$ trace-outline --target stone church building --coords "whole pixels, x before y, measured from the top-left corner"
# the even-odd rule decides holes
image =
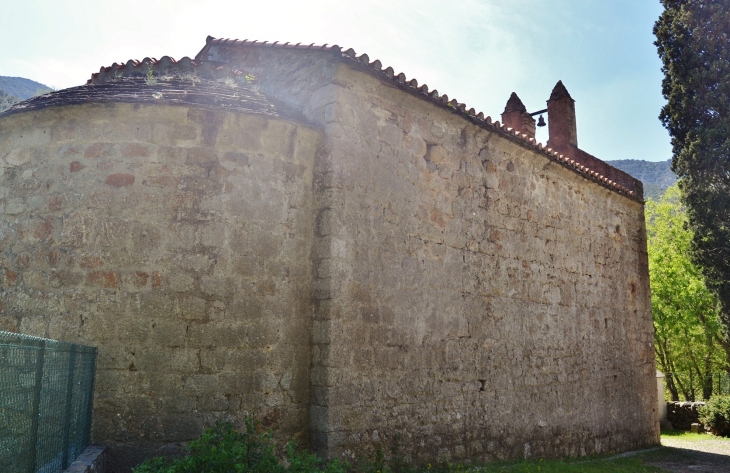
[[[397,437],[408,456],[431,461],[591,455],[658,445],[659,433],[642,183],[578,148],[574,100],[560,82],[547,100],[548,145],[534,141],[535,121],[514,93],[499,123],[352,50],[338,47],[209,39],[196,58],[132,61],[103,68],[86,85],[54,92],[16,105],[0,117],[0,329],[99,346],[92,433],[94,443],[109,446],[114,461],[126,467],[152,454],[172,452],[219,419],[239,422],[251,413],[285,438],[295,437],[323,455],[353,457],[380,445],[387,449]]]

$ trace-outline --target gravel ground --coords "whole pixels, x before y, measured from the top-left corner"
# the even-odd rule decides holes
[[[730,439],[707,435],[707,440],[689,440],[668,436],[663,436],[661,441],[664,448],[649,452],[641,455],[647,464],[659,467],[670,472],[679,473],[689,472],[694,473],[730,473]]]

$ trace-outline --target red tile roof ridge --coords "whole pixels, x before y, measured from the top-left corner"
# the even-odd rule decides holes
[[[316,45],[312,43],[308,45],[273,42],[261,42],[254,40],[223,39],[207,36],[206,44],[195,57],[195,61],[203,61],[202,56],[207,53],[211,46],[218,44],[229,46],[264,47],[301,50],[316,50],[330,52],[340,58],[364,65],[371,72],[378,74],[399,85],[401,88],[441,106],[445,107],[482,127],[492,129],[514,140],[523,145],[539,151],[550,159],[570,169],[584,177],[612,190],[639,202],[643,202],[643,196],[638,196],[637,193],[574,161],[568,159],[564,156],[527,136],[511,129],[481,112],[477,112],[472,108],[467,111],[465,104],[459,102],[455,99],[450,100],[447,94],[439,95],[437,89],[429,90],[426,84],[418,85],[418,81],[414,77],[409,81],[404,73],[395,74],[394,69],[390,66],[383,69],[381,60],[376,59],[371,62],[368,54],[364,53],[358,56],[353,48],[344,49],[336,44]]]
[[[233,70],[227,64],[195,59],[186,56],[177,60],[169,56],[164,56],[159,59],[146,57],[142,61],[133,59],[120,63],[114,63],[110,66],[101,67],[98,73],[93,73],[87,83],[89,85],[116,79],[123,76],[146,76],[152,71],[152,76],[161,76],[172,74],[196,73],[205,76],[209,76],[214,78],[235,77],[242,75],[243,71]]]

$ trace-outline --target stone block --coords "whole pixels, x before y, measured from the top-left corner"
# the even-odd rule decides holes
[[[225,153],[222,160],[222,165],[227,169],[234,169],[241,168],[249,166],[249,161],[250,159],[248,154],[234,151],[230,151]]]
[[[249,346],[248,328],[244,325],[239,323],[231,323],[229,324],[191,324],[188,328],[188,339],[191,346],[205,348],[215,347],[234,348],[239,348]]]
[[[248,117],[241,115],[236,117],[235,122],[236,128],[241,131],[234,132],[232,130],[219,136],[217,144],[221,147],[241,151],[258,151],[261,147],[261,133],[268,126],[267,121],[261,119],[257,117]]]
[[[107,458],[106,448],[102,446],[88,446],[68,467],[64,473],[104,473],[107,462]]]
[[[74,211],[64,218],[61,233],[61,243],[63,246],[80,247],[87,245],[93,238],[94,229],[97,220],[90,212],[80,211]]]
[[[135,176],[131,174],[123,173],[118,173],[107,176],[105,184],[115,188],[130,186],[135,183]]]
[[[3,164],[3,167],[10,168],[21,166],[31,163],[31,159],[34,153],[32,149],[14,149],[5,155],[2,160]]]
[[[151,155],[151,148],[147,145],[139,143],[128,143],[121,146],[121,153],[124,158],[145,158]]]
[[[114,272],[110,271],[92,271],[87,274],[86,280],[87,284],[88,284],[105,288],[114,288],[118,286],[119,280],[118,276]]]
[[[164,244],[167,250],[184,249],[192,249],[196,243],[195,237],[196,231],[196,226],[185,222],[170,222],[162,233]]]
[[[205,275],[200,277],[200,289],[204,294],[218,298],[227,299],[231,298],[236,290],[236,286],[231,278],[223,278],[219,276],[209,276]]]
[[[176,189],[180,183],[180,179],[176,176],[162,175],[148,175],[142,182],[143,185],[160,188],[167,188]]]
[[[174,127],[173,136],[172,134],[174,140],[183,141],[188,141],[192,142],[198,140],[198,131],[196,127],[191,125],[178,125]]]
[[[196,229],[197,238],[203,246],[222,247],[226,244],[226,225],[221,222],[212,222],[212,223],[200,226]]]
[[[186,162],[189,164],[205,166],[208,166],[218,162],[219,160],[218,156],[215,150],[209,148],[197,147],[187,149],[187,158]]]
[[[110,143],[95,143],[88,146],[84,152],[84,159],[104,159],[113,157],[115,151],[113,145]]]
[[[5,215],[14,216],[22,214],[28,209],[25,199],[21,197],[15,197],[6,199],[3,204],[3,211]]]
[[[166,442],[177,442],[198,437],[202,432],[204,426],[202,416],[193,414],[188,416],[170,415],[160,416],[159,421],[162,431],[162,440]]]
[[[174,289],[176,283],[170,282],[171,286],[173,286],[173,290],[183,293],[176,297],[175,302],[175,311],[179,318],[190,320],[197,320],[202,321],[208,319],[208,310],[207,312],[208,303],[205,299],[188,294],[183,294],[188,290],[183,290],[180,288]]]
[[[268,154],[287,157],[292,156],[293,152],[293,141],[296,131],[290,124],[271,120],[267,124],[260,136],[262,150]]]

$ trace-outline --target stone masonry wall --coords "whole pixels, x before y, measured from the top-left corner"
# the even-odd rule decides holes
[[[399,437],[403,450],[422,459],[503,458],[596,454],[656,445],[659,438],[643,205],[592,183],[540,154],[470,123],[447,110],[404,92],[370,74],[336,62],[330,54],[220,47],[210,54],[258,75],[263,91],[295,107],[325,130],[325,151],[315,174],[314,306],[311,427],[316,448],[329,455],[353,455],[380,444],[387,448]],[[284,72],[288,69],[305,77],[297,82]]]
[[[249,411],[286,436],[298,436],[306,442],[308,432],[312,200],[312,172],[321,132],[277,118],[180,106],[113,104],[57,107],[0,118],[0,329],[99,346],[92,442],[111,446],[110,459],[128,466],[161,447],[193,438],[216,419],[240,421]]]
[[[297,435],[324,454],[351,456],[399,441],[404,451],[423,460],[485,459],[606,453],[657,444],[659,439],[643,205],[581,177],[539,153],[340,61],[332,53],[222,47],[210,49],[210,59],[226,61],[256,76],[263,94],[315,128],[272,117],[185,106],[114,104],[57,107],[0,118],[0,204],[4,213],[0,228],[0,328],[100,346],[93,441],[114,445],[110,453],[146,455],[163,446],[190,439],[214,419],[237,419],[253,411],[285,436]]]
[[[356,449],[359,443],[392,442],[397,433],[411,452],[444,460],[467,458],[493,459],[598,454],[658,443],[651,315],[642,205],[589,182],[536,153],[466,122],[461,118],[343,66],[335,78],[346,86],[338,90],[337,122],[343,133],[327,136],[331,147],[348,157],[337,171],[343,195],[332,237],[340,249],[333,306],[327,329],[329,335],[328,424],[338,451]],[[345,139],[353,128],[380,139],[355,148]],[[502,406],[496,414],[490,405]]]

